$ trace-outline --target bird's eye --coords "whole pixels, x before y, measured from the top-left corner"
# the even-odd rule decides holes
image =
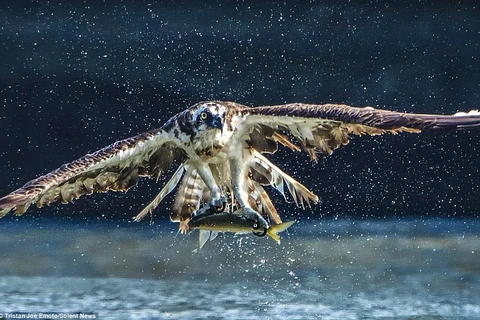
[[[207,112],[203,112],[200,114],[200,118],[203,120],[207,119],[208,116]]]

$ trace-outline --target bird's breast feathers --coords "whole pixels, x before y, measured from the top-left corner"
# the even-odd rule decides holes
[[[213,163],[223,161],[225,161],[231,152],[232,142],[232,138],[234,131],[235,131],[235,125],[229,124],[224,124],[223,130],[215,129],[210,129],[197,136],[191,141],[190,148],[194,149],[197,154],[202,158],[208,162]],[[232,127],[234,128],[233,130],[230,130]]]

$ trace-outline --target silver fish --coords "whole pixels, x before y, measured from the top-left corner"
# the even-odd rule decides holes
[[[243,209],[240,209],[232,213],[220,213],[204,214],[192,217],[187,226],[192,229],[200,229],[199,245],[201,249],[208,239],[212,240],[217,236],[219,232],[233,232],[239,234],[252,232],[254,235],[261,236],[267,235],[279,243],[280,241],[279,233],[285,230],[295,223],[295,221],[289,221],[275,225],[271,225],[267,228],[263,228],[253,216],[251,217],[244,213]]]

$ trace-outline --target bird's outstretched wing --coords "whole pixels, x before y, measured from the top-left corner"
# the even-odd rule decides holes
[[[17,215],[23,214],[32,203],[40,207],[55,202],[67,203],[83,195],[111,190],[126,191],[142,176],[159,179],[175,161],[180,166],[155,199],[137,216],[136,221],[152,212],[159,202],[182,181],[176,197],[171,219],[183,222],[184,228],[193,211],[199,208],[200,203],[208,201],[210,194],[205,182],[191,166],[185,150],[185,141],[190,141],[195,132],[187,125],[189,118],[199,105],[223,106],[226,111],[223,121],[225,125],[221,143],[226,152],[243,159],[245,177],[239,178],[245,182],[246,201],[250,202],[250,206],[267,215],[275,222],[282,221],[262,186],[270,185],[285,195],[284,184],[299,207],[318,201],[318,197],[297,181],[270,162],[263,154],[275,152],[279,143],[296,152],[303,148],[314,161],[319,153],[328,154],[340,146],[348,143],[351,134],[361,135],[365,134],[374,135],[386,133],[413,132],[430,129],[459,129],[480,128],[480,113],[476,111],[449,116],[425,114],[411,114],[375,109],[370,107],[360,108],[334,104],[317,105],[293,104],[252,108],[232,102],[213,101],[199,104],[176,115],[160,128],[120,141],[65,165],[45,175],[31,181],[21,188],[0,199],[0,218],[13,209]],[[233,182],[227,163],[209,162],[210,151],[201,153],[206,163],[209,163],[213,178],[222,190],[231,191]],[[207,146],[211,143],[200,136],[196,144]],[[289,139],[294,136],[300,147]],[[212,145],[213,152],[218,147]],[[188,198],[188,206],[184,201]]]
[[[250,108],[245,107],[236,111],[240,116],[237,125],[237,130],[234,138],[243,143],[263,152],[275,152],[278,142],[283,144],[294,150],[288,139],[282,140],[286,132],[294,136],[303,150],[307,152],[313,160],[317,160],[317,154],[329,154],[342,145],[348,144],[350,135],[379,135],[387,132],[395,134],[401,132],[419,133],[423,130],[429,130],[446,129],[461,130],[473,128],[480,128],[480,112],[474,110],[467,113],[459,113],[452,115],[415,114],[376,109],[369,107],[362,108],[336,104],[317,105],[294,103],[283,105]]]
[[[168,123],[161,128],[149,131],[127,139],[116,142],[91,154],[86,155],[72,162],[63,165],[59,168],[47,174],[30,181],[19,189],[0,199],[0,218],[12,210],[18,215],[23,214],[31,204],[35,204],[39,207],[55,202],[67,203],[85,194],[91,194],[95,192],[118,191],[125,191],[137,183],[139,177],[145,176],[157,179],[165,173],[174,162],[182,163],[185,158],[183,150],[178,147],[178,138],[166,129],[172,123]]]
[[[263,155],[276,152],[278,143],[294,151],[299,151],[303,148],[315,161],[318,153],[329,154],[339,146],[347,144],[351,134],[361,135],[366,134],[375,135],[387,132],[396,133],[403,131],[410,132],[419,132],[424,129],[452,128],[457,129],[480,126],[480,114],[476,112],[451,116],[408,114],[370,108],[358,108],[342,105],[316,105],[294,104],[252,108],[232,102],[214,101],[227,109],[225,121],[228,128],[233,134],[229,142],[231,149],[244,150],[243,161],[245,168],[245,184],[249,205],[255,210],[267,216],[275,223],[281,223],[281,219],[263,186],[271,186],[285,196],[287,189],[298,207],[308,206],[319,201],[318,197],[299,182],[276,166]],[[160,201],[182,181],[178,189],[170,216],[173,221],[180,222],[181,233],[189,232],[187,225],[193,212],[199,209],[201,203],[209,202],[210,196],[208,190],[196,171],[191,167],[178,170],[157,196],[135,219],[140,221],[146,214],[151,214]],[[229,170],[223,173],[225,179],[220,179],[219,169],[226,164],[211,163],[210,167],[219,187],[230,195],[230,199],[235,206]],[[299,141],[300,148],[289,139],[292,135]]]

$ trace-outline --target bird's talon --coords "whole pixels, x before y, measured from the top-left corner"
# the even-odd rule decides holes
[[[252,231],[252,232],[255,236],[262,237],[266,235],[267,233],[267,229],[265,228],[262,229],[264,230],[260,232]]]
[[[227,203],[225,197],[221,197],[221,198],[214,200],[213,199],[210,203],[210,209],[216,213],[221,213],[225,211]]]
[[[257,221],[253,224],[253,228],[254,230],[252,232],[255,236],[262,237],[266,235],[269,228],[269,224],[268,223],[258,212],[254,211],[255,215],[255,220]],[[261,230],[262,231],[257,231],[257,230]]]
[[[221,213],[225,211],[226,207],[226,201],[223,201],[221,205],[221,207],[219,207],[215,205],[212,207],[215,212],[217,213]]]
[[[192,217],[203,215],[216,214],[224,212],[226,208],[226,200],[223,196],[219,199],[210,201],[209,204],[204,206],[198,210],[193,212]]]
[[[259,213],[254,210],[250,208],[244,208],[242,213],[245,218],[251,220],[255,220],[255,222],[253,226],[253,229],[258,230],[264,230],[261,232],[266,232],[269,228],[270,227],[268,223]]]

